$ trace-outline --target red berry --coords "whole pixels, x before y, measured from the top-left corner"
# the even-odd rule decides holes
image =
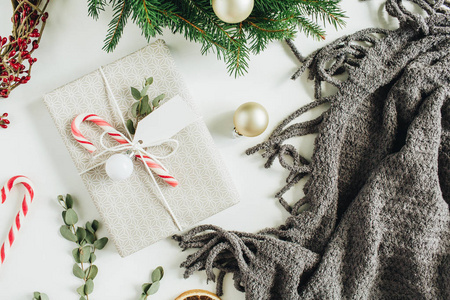
[[[2,124],[1,124],[0,127],[5,128],[5,129],[9,126]]]
[[[6,117],[8,116],[8,113],[2,113],[4,114],[1,116]]]
[[[6,119],[5,120],[1,120],[6,124],[10,124],[10,121]]]

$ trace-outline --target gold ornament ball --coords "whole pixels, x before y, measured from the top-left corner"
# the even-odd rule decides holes
[[[254,0],[212,0],[212,6],[214,11],[218,18],[227,23],[238,23],[244,21],[251,13],[253,9],[254,5]]]
[[[247,102],[238,107],[239,108],[235,111],[233,121],[234,121],[235,129],[238,134],[243,135],[249,137],[253,137],[257,136],[261,134],[265,131],[267,127],[269,122],[269,118],[268,114],[266,110],[261,104],[254,102]]]

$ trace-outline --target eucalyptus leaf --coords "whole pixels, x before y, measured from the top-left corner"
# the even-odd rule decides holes
[[[146,79],[146,85],[151,85],[153,82],[153,77],[148,77],[150,78]]]
[[[139,299],[140,300],[146,300],[147,299],[147,295],[143,293],[142,293]]]
[[[161,101],[165,98],[165,94],[162,94],[153,99],[152,104],[154,108],[158,107]]]
[[[64,211],[66,210],[62,211],[62,218],[65,224],[69,226],[71,224],[67,224],[66,219],[65,221],[66,215],[66,211]]]
[[[45,293],[41,293],[40,296],[40,300],[49,300],[48,294],[47,296]]]
[[[37,299],[40,297],[40,292],[34,292],[33,295],[34,298]]]
[[[62,195],[58,195],[57,199],[60,205],[65,209],[67,209],[67,207],[63,196]]]
[[[149,289],[152,285],[152,283],[145,283],[142,285],[142,289],[145,294],[147,294],[147,293]]]
[[[82,263],[86,263],[89,262],[90,257],[91,253],[91,247],[89,246],[85,246],[81,248],[80,255],[80,260]]]
[[[85,278],[85,274],[83,270],[77,265],[79,264],[74,264],[73,267],[73,274],[77,277],[81,279],[84,279]]]
[[[80,227],[78,227],[76,231],[76,235],[79,243],[81,243],[86,237],[87,233],[85,229]]]
[[[81,263],[80,256],[79,248],[76,248],[72,250],[72,255],[76,263]]]
[[[85,285],[80,286],[78,289],[77,287],[77,291],[80,296],[84,296],[86,295],[85,290]]]
[[[74,202],[72,197],[69,193],[68,195],[67,193],[65,201],[67,209],[68,208],[73,208],[73,204]]]
[[[86,271],[86,275],[87,277],[85,278],[89,279],[93,279],[92,280],[97,276],[98,272],[98,267],[95,265],[91,265]]]
[[[69,225],[73,225],[77,223],[78,221],[78,217],[75,211],[71,208],[69,208],[66,212],[64,219],[67,224]]]
[[[150,109],[151,112],[151,109],[149,103],[149,99],[148,95],[145,95],[142,100],[141,103],[140,110],[140,114],[143,115],[147,114]]]
[[[92,279],[88,279],[86,282],[84,292],[85,290],[86,295],[91,294],[93,292],[94,288],[94,284]]]
[[[134,135],[135,133],[135,128],[132,120],[131,119],[127,120],[126,125],[126,126],[130,134]]]
[[[91,263],[91,264],[95,262],[96,258],[96,257],[95,253],[91,253],[89,262]]]
[[[78,299],[81,300],[85,300],[87,299],[83,296],[82,296]]]
[[[150,86],[151,85],[147,85],[141,90],[140,95],[141,97],[145,97],[143,96],[147,95],[148,90]]]
[[[95,248],[100,250],[104,248],[108,241],[108,238],[104,237],[100,239],[96,241],[95,240],[94,246]]]
[[[158,290],[160,286],[160,282],[159,281],[153,282],[149,289],[148,288],[147,295],[151,295],[156,293]]]
[[[138,111],[138,107],[140,103],[141,102],[135,102],[131,107],[131,113],[134,118],[138,117],[137,116]]]
[[[97,220],[93,220],[92,224],[92,228],[93,228],[95,232],[98,230],[99,226],[99,222]]]
[[[96,238],[94,234],[89,231],[86,231],[86,235],[85,239],[88,243],[93,244],[95,242]]]
[[[92,228],[92,224],[90,222],[86,222],[86,225],[85,226],[87,231],[92,232],[90,233],[95,233],[94,229]]]
[[[62,225],[60,228],[60,232],[62,236],[68,240],[73,242],[77,242],[77,240],[78,240],[76,235],[72,233],[72,232],[69,226],[65,225]]]
[[[134,99],[136,100],[140,100],[141,98],[140,92],[135,88],[133,87],[131,87],[131,93]]]
[[[156,268],[152,273],[151,277],[153,282],[159,281],[163,278],[164,272],[163,268],[160,266]]]

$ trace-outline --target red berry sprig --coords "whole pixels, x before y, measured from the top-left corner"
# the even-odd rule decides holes
[[[10,123],[10,121],[6,118],[8,117],[8,113],[3,113],[2,117],[1,115],[0,118],[0,127],[6,129]]]
[[[12,34],[8,37],[0,37],[0,97],[7,98],[12,90],[22,84],[26,84],[31,78],[31,71],[32,65],[38,60],[32,56],[33,52],[38,49],[40,40],[49,14],[45,10],[50,0],[12,0],[14,12],[11,19],[13,26]]]

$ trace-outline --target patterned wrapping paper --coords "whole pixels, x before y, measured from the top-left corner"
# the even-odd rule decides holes
[[[203,120],[201,118],[172,137],[181,143],[177,153],[161,161],[180,183],[174,189],[159,178],[156,179],[171,208],[184,229],[191,227],[197,223],[239,202],[239,197],[231,178]],[[161,239],[179,232],[171,217],[165,208],[156,189],[142,163],[134,160],[134,173],[128,180],[118,182],[112,180],[107,176],[103,165],[81,175],[81,176],[121,256],[127,256]],[[154,77],[154,81],[149,90],[150,99],[162,93],[166,94],[165,100],[179,94],[198,115],[198,109],[189,94],[164,41],[159,40],[150,45],[109,65],[102,68],[125,119],[132,117],[129,110],[134,101],[130,92],[130,86],[139,87],[145,78]],[[44,100],[79,173],[106,159],[104,157],[96,159],[72,137],[70,125],[74,117],[82,113],[95,113],[103,118],[124,134],[125,130],[108,94],[100,71],[97,70],[44,96]],[[99,141],[102,130],[90,122],[84,122],[81,127],[83,134],[96,145],[100,153]],[[156,154],[162,154],[167,150],[160,146],[151,150]],[[118,145],[111,139],[107,138],[107,146]]]

